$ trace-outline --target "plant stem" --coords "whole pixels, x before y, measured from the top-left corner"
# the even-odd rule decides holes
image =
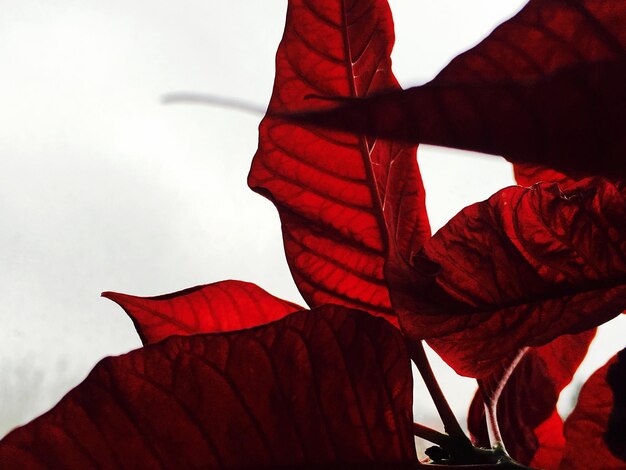
[[[413,423],[413,434],[428,441],[438,445],[444,448],[449,448],[451,444],[451,439],[448,435],[418,423]]]
[[[506,452],[501,442],[502,439],[496,422],[494,428],[496,432],[496,445],[490,449],[486,449],[475,447],[463,431],[451,409],[436,379],[426,355],[423,345],[421,341],[413,342],[406,341],[407,348],[411,358],[416,365],[424,381],[442,420],[447,435],[417,423],[412,424],[414,435],[421,437],[439,446],[440,450],[436,453],[426,454],[435,461],[427,466],[434,468],[451,468],[451,464],[459,469],[464,468],[475,470],[521,470],[529,468],[514,461]],[[508,377],[521,357],[521,353],[505,373],[504,382]],[[496,417],[495,400],[492,404],[491,416]],[[497,398],[503,385],[494,391]]]
[[[499,377],[494,387],[487,381],[479,379],[477,381],[482,394],[485,407],[487,426],[490,443],[493,448],[500,447],[506,455],[506,451],[501,433],[499,427],[497,415],[497,407],[500,396],[510,377],[520,361],[526,352],[528,348],[522,348],[509,361]]]
[[[497,419],[497,407],[495,401],[484,402],[485,409],[487,428],[488,433],[489,441],[492,447],[500,447],[504,449],[504,444]]]
[[[455,440],[469,441],[452,411],[436,379],[426,355],[423,345],[421,341],[413,342],[407,341],[407,347],[411,358],[416,365],[425,383],[443,423],[446,433]]]

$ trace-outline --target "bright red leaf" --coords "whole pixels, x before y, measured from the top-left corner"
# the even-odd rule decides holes
[[[560,468],[564,470],[621,470],[626,468],[626,348],[612,358],[606,365],[594,373],[581,390],[575,409],[565,422],[564,431],[566,442],[563,460]]]
[[[363,468],[417,467],[412,432],[410,363],[401,333],[363,310],[399,323],[410,340],[426,339],[460,373],[481,378],[486,401],[500,400],[499,418],[507,446],[514,456],[535,466],[557,468],[564,444],[563,426],[555,407],[558,396],[582,359],[593,333],[584,331],[611,318],[626,307],[626,206],[623,187],[600,179],[574,181],[588,172],[623,179],[626,144],[626,4],[617,0],[534,0],[476,47],[454,60],[429,85],[402,92],[390,69],[394,25],[385,0],[290,0],[284,36],[277,53],[275,87],[248,180],[250,187],[274,201],[282,221],[286,255],[296,283],[310,306],[333,303],[307,312],[250,284],[230,280],[149,299],[105,292],[129,313],[147,347],[119,357],[105,359],[52,410],[0,441],[0,466],[14,468],[323,468],[353,465]],[[554,184],[507,188],[486,201],[466,208],[431,239],[424,203],[424,193],[413,143],[424,142],[505,155],[516,163],[517,179],[526,186],[540,180],[562,182],[565,194]],[[624,354],[592,377],[564,431],[567,442],[562,468],[607,468],[625,463],[626,381]],[[589,435],[584,427],[589,419],[598,425],[591,437],[601,452],[592,459],[576,457]],[[505,385],[498,369],[527,346],[532,346]],[[475,400],[469,422],[478,439],[484,441],[480,402]],[[457,437],[421,429],[442,445],[460,445]]]
[[[275,115],[310,110],[323,110],[335,105],[335,98],[355,98],[400,88],[391,71],[390,54],[394,39],[392,18],[386,0],[322,1],[290,0],[285,31],[277,53],[275,85],[267,115],[261,123],[259,145],[249,176],[249,187],[271,199],[280,213],[287,259],[295,281],[307,303],[312,306],[334,303],[366,310],[395,322],[383,273],[387,236],[383,210],[393,228],[393,240],[397,239],[400,251],[419,246],[430,234],[424,203],[424,193],[413,147],[341,132],[320,130],[311,126],[295,124]],[[399,178],[410,187],[410,191],[397,192]]]
[[[409,141],[477,151],[503,156],[513,162],[527,162],[545,165],[566,172],[575,171],[614,178],[626,178],[626,86],[626,3],[622,0],[531,0],[516,16],[499,26],[481,43],[456,58],[426,85],[363,100],[334,112],[305,116],[303,120],[315,122],[323,127],[350,130]]]
[[[589,346],[595,335],[595,330],[590,330],[576,335],[564,335],[541,347],[529,349],[519,362],[506,382],[497,402],[497,414],[499,427],[507,450],[511,456],[521,463],[535,468],[556,469],[559,465],[564,447],[563,424],[556,407],[560,393],[571,381],[575,373],[586,354]],[[478,446],[486,447],[490,445],[485,416],[485,408],[481,392],[478,392],[471,404],[468,419],[468,428]],[[488,390],[492,392],[499,386],[498,376],[493,379],[493,387]]]
[[[291,313],[303,309],[298,305],[273,296],[254,284],[241,281],[230,280],[199,286],[174,293],[152,297],[141,297],[111,292],[103,292],[103,296],[112,300],[119,304],[131,318],[144,344],[154,343],[173,335],[186,335],[240,330],[257,326],[280,319]]]
[[[522,347],[544,345],[560,335],[576,333],[596,326],[615,316],[626,308],[626,203],[619,189],[605,180],[587,179],[562,194],[556,184],[535,185],[531,188],[511,187],[498,192],[488,200],[465,208],[425,244],[411,266],[392,260],[387,273],[392,295],[404,331],[412,339],[428,338],[431,346],[459,373],[482,378],[493,372],[501,361],[513,355]]]
[[[273,468],[283,465],[320,465],[325,463],[408,462],[415,460],[412,430],[412,382],[409,359],[400,333],[382,320],[337,306],[328,306],[313,311],[299,312],[274,323],[245,331],[171,338],[118,357],[103,359],[84,382],[70,392],[51,411],[9,434],[0,444],[0,462],[3,468],[53,469],[122,468]]]

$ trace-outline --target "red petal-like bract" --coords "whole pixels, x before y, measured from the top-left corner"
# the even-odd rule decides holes
[[[531,0],[518,14],[498,27],[481,43],[456,58],[426,85],[365,100],[336,111],[302,118],[324,127],[367,132],[374,135],[501,155],[512,161],[537,163],[566,172],[575,171],[614,178],[626,178],[626,64],[626,3],[622,0]]]
[[[121,356],[103,359],[81,385],[71,391],[49,412],[9,434],[0,444],[0,461],[2,468],[54,469],[127,468],[275,468],[285,465],[380,462],[407,462],[415,460],[412,426],[412,379],[409,359],[400,332],[382,320],[337,306],[327,306],[316,310],[295,313],[279,321],[253,329],[237,332],[173,337]]]
[[[225,332],[250,328],[280,319],[291,313],[303,309],[298,305],[273,296],[254,284],[242,281],[228,280],[200,286],[169,294],[153,297],[141,297],[111,292],[103,292],[103,296],[112,300],[119,304],[131,318],[144,344],[158,342],[172,335],[189,335],[203,333]]]
[[[398,310],[403,331],[412,339],[429,339],[429,344],[460,374],[484,378],[497,369],[498,364],[526,346],[541,346],[563,334],[574,334],[596,326],[614,317],[626,308],[626,201],[618,188],[603,179],[586,179],[562,193],[556,184],[538,184],[531,188],[511,187],[501,190],[486,201],[465,208],[427,242],[411,266],[395,262],[387,268],[393,302]]]
[[[286,255],[293,277],[305,300],[312,306],[333,303],[366,310],[396,323],[383,273],[383,266],[387,243],[384,212],[400,251],[404,252],[420,245],[430,234],[424,203],[424,193],[413,147],[336,131],[323,131],[311,126],[295,124],[276,115],[297,112],[323,110],[338,105],[342,100],[400,88],[391,71],[390,54],[394,39],[392,18],[386,1],[382,0],[289,0],[284,36],[277,53],[275,86],[267,114],[260,126],[259,148],[254,159],[248,181],[251,188],[269,198],[276,206],[281,217]],[[410,191],[398,191],[403,184],[410,185]]]
[[[539,165],[527,164],[513,164],[515,179],[519,185],[529,187],[540,182],[557,182],[563,190],[569,186],[575,183],[577,179],[556,170]]]
[[[506,383],[497,402],[497,412],[498,422],[505,446],[510,455],[520,463],[543,469],[557,469],[561,459],[564,444],[562,420],[558,414],[556,407],[560,393],[570,382],[583,359],[595,334],[595,330],[590,330],[576,335],[567,335],[561,336],[544,346],[530,349],[524,355]],[[477,445],[487,448],[490,444],[485,417],[484,401],[479,391],[471,404],[468,419],[468,427]]]
[[[622,470],[626,468],[626,348],[610,360],[607,364],[593,374],[583,387],[579,395],[578,402],[574,410],[565,422],[564,431],[566,443],[563,460],[560,469],[565,470]]]

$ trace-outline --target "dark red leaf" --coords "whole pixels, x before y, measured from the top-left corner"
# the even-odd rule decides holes
[[[275,85],[267,115],[261,123],[259,145],[249,176],[249,187],[273,200],[281,217],[286,255],[295,281],[307,303],[312,306],[334,303],[366,310],[396,322],[383,274],[383,266],[387,243],[384,212],[393,228],[392,239],[398,239],[399,249],[406,250],[418,245],[430,235],[424,204],[424,193],[413,147],[336,131],[324,131],[305,125],[299,125],[275,115],[309,109],[324,110],[335,104],[329,99],[362,97],[399,87],[391,71],[390,54],[394,39],[392,18],[386,0],[321,1],[290,0],[285,31],[277,53]],[[394,192],[400,177],[403,183],[411,185],[411,191]]]
[[[119,304],[131,318],[144,344],[154,343],[173,335],[185,335],[231,331],[254,327],[280,319],[291,313],[303,309],[298,305],[273,296],[254,284],[241,281],[230,280],[199,286],[174,293],[152,297],[140,297],[111,292],[103,292],[103,296],[112,300]]]
[[[564,442],[563,433],[563,424],[556,407],[560,393],[571,381],[575,373],[586,354],[589,346],[595,335],[595,330],[590,330],[576,335],[564,335],[541,347],[531,348],[527,351],[504,385],[497,402],[497,414],[499,427],[507,450],[511,456],[521,463],[535,468],[550,469],[558,468],[562,454]],[[485,447],[490,445],[485,417],[484,394],[497,390],[501,385],[501,374],[485,381],[492,385],[487,391],[485,386],[474,396],[468,417],[468,427],[477,445]]]
[[[517,183],[523,186],[529,187],[539,182],[554,182],[558,183],[562,189],[566,189],[570,185],[575,184],[577,178],[569,176],[563,173],[553,169],[539,165],[525,164],[514,164],[514,173]]]
[[[296,313],[274,323],[239,332],[173,337],[122,356],[105,359],[98,364],[83,383],[70,392],[51,411],[9,434],[0,444],[0,460],[2,468],[72,468],[273,468],[283,465],[374,462],[406,462],[415,460],[412,426],[412,380],[409,360],[400,332],[382,320],[337,306],[328,306],[316,310]]]
[[[582,388],[575,409],[565,422],[564,431],[566,443],[561,469],[583,470],[621,470],[626,468],[626,348],[610,360],[607,364],[593,374]]]
[[[522,347],[544,345],[560,335],[577,333],[598,325],[615,316],[626,308],[626,202],[620,191],[608,181],[588,179],[580,182],[563,194],[556,184],[539,184],[531,188],[507,187],[486,201],[466,207],[425,244],[411,266],[392,260],[387,271],[394,303],[398,311],[403,329],[411,339],[425,339],[458,373],[482,378],[493,372],[501,361],[513,355]]]
[[[626,3],[622,0],[531,0],[516,16],[501,25],[475,47],[457,57],[434,79],[426,85],[376,97],[332,112],[303,117],[324,127],[366,132],[375,135],[502,155],[511,161],[537,163],[569,173],[573,171],[622,179],[626,177],[626,86]]]

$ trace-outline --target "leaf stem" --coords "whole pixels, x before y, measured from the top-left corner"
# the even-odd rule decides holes
[[[432,443],[436,444],[444,448],[449,448],[451,445],[451,439],[448,435],[431,428],[418,423],[413,423],[413,434]]]
[[[443,394],[430,365],[421,341],[411,342],[407,340],[406,344],[410,357],[416,365],[424,381],[443,422],[446,434],[437,431],[417,423],[412,424],[414,435],[421,437],[436,444],[439,448],[431,448],[432,452],[425,452],[434,461],[428,467],[435,468],[451,468],[451,464],[458,469],[464,468],[476,470],[490,469],[499,470],[520,470],[529,468],[514,461],[506,452],[501,442],[501,437],[496,445],[490,449],[479,448],[474,446],[463,431]],[[496,390],[497,394],[502,390]],[[493,411],[495,417],[495,405]]]
[[[500,446],[504,448],[503,438],[500,431],[498,422],[497,417],[497,407],[495,401],[485,401],[484,405],[485,409],[487,428],[490,443],[492,447]]]
[[[483,397],[485,408],[487,426],[490,443],[493,448],[500,447],[506,455],[506,450],[499,427],[497,415],[497,406],[501,395],[511,375],[526,352],[528,348],[521,348],[510,360],[498,378],[494,387],[485,380],[479,379],[477,381]]]
[[[436,379],[426,355],[422,342],[420,341],[412,342],[407,340],[407,347],[411,358],[415,364],[421,375],[431,396],[443,423],[446,433],[455,440],[469,441],[452,411]]]

